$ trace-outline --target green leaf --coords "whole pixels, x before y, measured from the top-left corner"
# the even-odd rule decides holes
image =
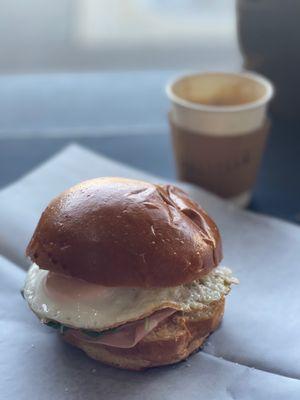
[[[88,330],[81,330],[82,332],[83,333],[93,338],[96,338],[104,335],[110,333],[118,331],[119,327],[115,327],[117,328],[113,328],[103,331],[100,332]]]
[[[44,324],[54,329],[61,329],[62,324],[59,323],[59,322],[51,320],[50,320]]]
[[[82,330],[82,334],[83,333],[90,337],[95,338],[99,337],[103,335],[103,332],[99,332],[86,330]]]
[[[64,325],[61,325],[60,329],[60,333],[63,334],[68,330],[70,329],[70,328]]]
[[[108,333],[110,333],[117,330],[119,328],[113,328],[108,330],[100,332],[89,330],[87,330],[81,329],[81,332],[86,335],[93,338],[97,338]],[[64,334],[68,329],[72,329],[58,322],[53,320],[49,320],[49,321],[43,323],[46,325],[54,329],[56,329],[60,331],[60,333]]]

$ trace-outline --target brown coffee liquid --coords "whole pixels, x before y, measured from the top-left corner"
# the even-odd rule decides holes
[[[197,93],[197,95],[191,95],[186,99],[194,103],[213,106],[235,106],[250,103],[257,100],[259,98],[252,90],[247,90],[239,85],[230,85],[232,86],[223,87],[208,96],[208,95],[203,96],[201,93]]]

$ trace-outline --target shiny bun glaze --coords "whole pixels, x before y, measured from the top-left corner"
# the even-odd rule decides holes
[[[141,181],[118,178],[99,178],[83,182],[62,193],[51,202],[42,215],[27,249],[27,255],[41,268],[83,279],[90,282],[107,286],[148,287],[157,287],[176,286],[202,277],[219,264],[222,257],[221,239],[217,226],[199,205],[194,202],[180,189],[171,185],[156,185]]]

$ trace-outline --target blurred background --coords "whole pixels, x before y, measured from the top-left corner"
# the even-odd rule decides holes
[[[167,104],[163,91],[165,82],[175,71],[183,69],[232,69],[241,65],[241,58],[238,50],[235,17],[235,2],[230,0],[53,0],[0,0],[0,46],[1,50],[0,67],[1,78],[0,107],[0,132],[1,136],[13,135],[102,134],[106,127],[112,134],[117,132],[114,127],[135,126],[163,125]]]
[[[69,143],[76,141],[94,150],[152,173],[171,179],[175,177],[174,164],[168,133],[167,114],[169,107],[164,91],[165,84],[174,75],[182,71],[197,70],[239,71],[244,67],[264,74],[275,82],[277,95],[273,107],[273,128],[251,205],[252,209],[283,217],[297,222],[300,218],[299,203],[300,197],[295,194],[295,181],[285,177],[294,175],[298,167],[299,141],[296,136],[300,103],[297,87],[299,65],[299,33],[300,1],[294,0],[243,0],[0,0],[0,187],[8,184],[37,165]]]
[[[236,65],[239,59],[236,36],[235,21],[235,4],[233,0],[54,0],[50,2],[45,0],[1,0],[0,28],[1,32],[1,60],[0,69],[2,73],[31,73],[40,72],[83,71],[166,68],[206,67],[217,66],[223,67],[224,58],[228,58],[228,65]]]

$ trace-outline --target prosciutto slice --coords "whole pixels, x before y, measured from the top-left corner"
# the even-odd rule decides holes
[[[96,343],[109,346],[121,348],[132,348],[147,335],[154,329],[158,326],[158,324],[176,312],[177,310],[170,308],[165,308],[154,313],[146,318],[122,325],[121,327],[107,333],[104,332],[103,334],[99,336],[94,338],[83,332],[79,330],[72,329],[68,330],[68,334],[69,334],[80,340],[84,340],[86,342]]]

